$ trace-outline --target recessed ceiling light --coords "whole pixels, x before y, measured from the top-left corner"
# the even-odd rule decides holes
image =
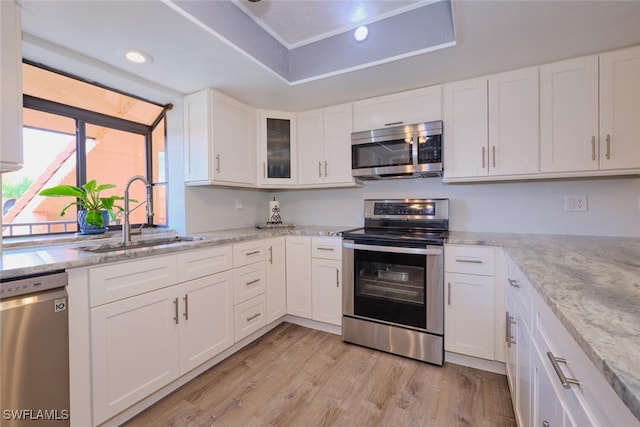
[[[152,57],[144,52],[137,50],[129,50],[125,53],[125,57],[130,61],[138,64],[149,63],[153,61]]]
[[[354,37],[356,41],[361,42],[365,40],[367,38],[368,34],[368,30],[367,26],[359,26],[354,32]]]

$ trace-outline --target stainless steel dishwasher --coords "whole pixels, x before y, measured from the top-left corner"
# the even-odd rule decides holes
[[[11,279],[0,279],[0,427],[70,426],[69,399],[69,348],[67,298],[66,286],[67,282],[67,273],[62,270],[44,274],[27,276]]]

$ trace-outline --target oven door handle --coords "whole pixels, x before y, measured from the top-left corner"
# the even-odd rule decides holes
[[[349,249],[361,250],[370,251],[380,252],[397,253],[406,254],[429,255],[435,256],[442,255],[442,249],[410,248],[405,247],[387,246],[374,245],[356,244],[352,243],[344,242],[342,247]]]

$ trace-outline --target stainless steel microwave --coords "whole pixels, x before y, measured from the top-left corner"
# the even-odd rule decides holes
[[[420,123],[352,133],[352,174],[356,179],[369,180],[437,176],[442,176],[443,165],[442,158],[442,139],[443,121],[438,121]]]

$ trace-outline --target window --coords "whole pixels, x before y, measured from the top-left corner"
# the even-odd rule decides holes
[[[42,189],[60,184],[80,185],[94,178],[100,183],[111,183],[117,185],[111,194],[123,194],[127,180],[134,175],[143,175],[153,184],[154,209],[153,224],[147,225],[167,226],[166,124],[165,107],[24,62],[23,67],[23,82],[24,104],[23,115],[24,167],[18,171],[2,174],[3,236],[61,233],[77,231],[75,207],[68,210],[64,217],[60,217],[61,208],[72,200],[64,198],[50,198],[37,195]],[[138,182],[131,184],[130,197],[140,201],[145,201],[145,187]],[[130,218],[133,225],[146,223],[145,208],[132,210]],[[109,225],[110,229],[119,229],[121,217]]]

